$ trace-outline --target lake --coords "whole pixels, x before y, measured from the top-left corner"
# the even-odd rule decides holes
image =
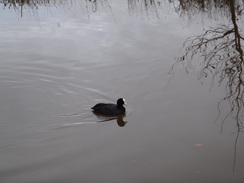
[[[0,124],[1,128],[0,139],[0,183],[68,183],[116,183],[169,182],[206,183],[225,182],[244,183],[243,108],[243,79],[244,65],[242,49],[243,38],[242,33],[244,28],[242,14],[243,3],[239,1],[196,1],[128,0],[65,0],[0,0]],[[125,115],[112,117],[96,115],[90,110],[97,102],[114,103],[122,96],[127,102]]]

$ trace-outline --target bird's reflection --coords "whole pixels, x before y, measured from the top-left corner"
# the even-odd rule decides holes
[[[93,112],[97,117],[100,121],[98,122],[106,122],[116,120],[118,125],[118,126],[123,127],[127,124],[127,121],[124,121],[124,117],[126,117],[126,114],[119,115],[117,116],[113,116],[103,115]]]

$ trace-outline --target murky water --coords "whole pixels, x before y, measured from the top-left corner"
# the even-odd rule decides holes
[[[190,19],[179,12],[177,3],[159,2],[145,5],[142,1],[77,1],[20,1],[0,1],[0,123],[1,127],[0,140],[0,183],[71,182],[107,182],[127,182],[240,182],[244,182],[243,134],[238,132],[235,115],[230,116],[222,122],[231,109],[230,102],[222,102],[218,109],[218,104],[226,95],[226,80],[219,86],[217,81],[212,85],[212,75],[198,80],[202,57],[193,57],[194,66],[190,68],[180,63],[173,67],[173,71],[169,72],[178,57],[184,54],[184,49],[180,52],[183,43],[187,37],[203,34],[203,29],[229,22],[230,17],[219,19],[218,10],[215,18],[201,15],[196,15]],[[126,115],[122,117],[109,118],[94,115],[89,108],[99,102],[115,102],[119,97],[124,97],[128,105]],[[220,118],[214,122],[220,111]],[[239,25],[241,30],[244,25]],[[239,119],[243,119],[242,113]]]

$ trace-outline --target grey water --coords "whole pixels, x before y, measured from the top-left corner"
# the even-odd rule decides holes
[[[189,4],[185,1],[100,0],[96,1],[78,0],[22,1],[0,0],[0,150],[0,183],[37,183],[41,182],[76,183],[109,183],[174,182],[201,183],[229,182],[244,183],[244,152],[242,127],[243,113],[243,104],[238,107],[233,98],[223,99],[229,95],[228,74],[221,75],[221,63],[217,74],[212,69],[206,76],[201,77],[204,60],[204,51],[177,64],[178,58],[185,55],[184,42],[193,36],[203,35],[206,30],[210,30],[224,26],[232,28],[231,17],[234,15],[228,12],[228,3],[206,12],[195,9],[197,4]],[[104,117],[93,114],[90,108],[100,102],[115,103],[119,97],[124,97],[127,103],[125,116],[119,117]],[[241,11],[237,8],[239,1],[235,1],[238,30],[244,29]],[[226,61],[225,53],[233,54],[227,48],[223,54]],[[240,84],[240,91],[243,97],[243,88]],[[218,40],[220,44],[228,39]],[[214,49],[211,43],[207,49]],[[241,69],[232,72],[242,73]],[[238,80],[234,80],[233,87]]]

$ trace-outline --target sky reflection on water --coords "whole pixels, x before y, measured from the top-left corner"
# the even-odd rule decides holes
[[[196,11],[202,3],[193,1],[194,7],[176,1],[172,3],[159,1],[100,1],[93,1],[4,1],[0,2],[0,56],[0,102],[5,105],[0,105],[0,119],[1,123],[0,144],[0,182],[155,182],[214,182],[218,181],[243,182],[243,148],[241,144],[244,138],[241,132],[235,147],[237,125],[235,118],[230,117],[223,124],[221,119],[214,123],[218,113],[218,102],[226,96],[225,80],[219,88],[217,84],[211,85],[211,73],[199,81],[197,74],[201,69],[201,58],[193,56],[192,65],[175,64],[178,58],[184,54],[184,50],[179,51],[187,37],[202,35],[202,29],[228,23],[231,17],[227,11],[228,5],[213,10],[211,4],[205,7],[209,14]],[[91,112],[90,107],[99,102],[113,102],[120,97],[125,98],[128,103],[126,116],[121,119],[126,123],[121,123],[120,119],[101,119]],[[229,102],[221,104],[220,112],[223,117],[231,110]],[[173,78],[169,73],[173,65]],[[240,23],[239,30],[244,27]],[[236,14],[241,10],[237,8]]]

